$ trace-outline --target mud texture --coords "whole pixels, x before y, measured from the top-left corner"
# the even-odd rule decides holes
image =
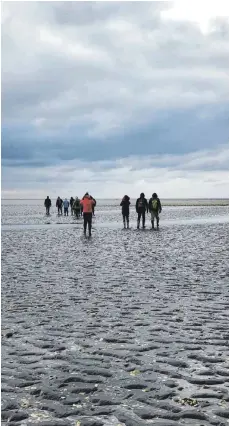
[[[12,425],[69,426],[138,426],[152,425],[168,426],[184,425],[195,426],[227,426],[229,419],[229,224],[195,224],[163,226],[163,217],[160,231],[123,231],[119,208],[100,212],[98,206],[91,240],[82,236],[82,220],[73,228],[10,229],[2,231],[2,424]],[[23,223],[17,207],[8,222],[5,208],[3,218],[4,223]],[[191,216],[190,209],[176,208],[173,212],[178,219]],[[36,213],[41,223],[46,223],[42,208]],[[32,224],[33,207],[28,212],[28,222]],[[225,214],[225,208],[218,207],[216,214]],[[108,226],[118,220],[121,227]],[[53,214],[51,221],[56,224],[59,219]],[[98,227],[103,220],[109,224],[105,227]],[[214,206],[209,215],[214,216]],[[73,222],[70,216],[65,222]]]

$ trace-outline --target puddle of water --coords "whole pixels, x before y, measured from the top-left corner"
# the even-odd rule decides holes
[[[164,227],[168,227],[172,225],[184,226],[187,225],[199,225],[216,224],[220,224],[229,223],[229,216],[225,215],[220,216],[207,217],[200,217],[189,219],[174,219],[161,221],[160,226],[160,231]],[[82,223],[76,223],[55,223],[33,224],[16,224],[2,225],[1,228],[2,231],[17,230],[28,230],[56,228],[73,228],[82,229]],[[96,223],[93,228],[94,231],[99,228],[122,229],[120,222],[111,222],[105,221],[102,223]],[[136,230],[134,223],[130,223],[130,229],[126,230],[126,232],[131,232],[132,230]],[[150,227],[146,227],[145,231],[151,230]],[[140,228],[139,232],[142,230]]]

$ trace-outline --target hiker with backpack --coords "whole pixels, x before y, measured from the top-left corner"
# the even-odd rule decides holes
[[[149,201],[149,210],[151,214],[151,219],[152,229],[154,229],[154,219],[156,219],[157,227],[158,230],[159,226],[159,213],[161,213],[162,209],[161,203],[156,193],[153,193],[152,196]]]
[[[62,215],[63,211],[62,213],[63,201],[58,195],[58,197],[56,201],[56,206],[58,210],[58,215]]]
[[[73,204],[73,208],[75,215],[77,219],[79,218],[81,209],[80,200],[78,197],[76,197],[74,202]]]
[[[46,209],[46,215],[50,215],[51,200],[48,195],[44,202],[44,205]]]
[[[69,204],[69,202],[66,197],[64,201],[63,200],[64,212],[64,216],[68,215],[66,216],[68,216]]]
[[[71,196],[70,201],[71,214],[72,216],[74,212],[73,208],[74,202],[74,198],[72,197]]]
[[[86,237],[86,232],[88,226],[89,233],[89,237],[91,237],[92,221],[92,216],[93,206],[95,203],[94,199],[88,194],[88,191],[84,196],[80,202],[80,203],[83,207],[84,228],[84,234]]]
[[[129,228],[129,215],[130,197],[126,195],[125,195],[122,200],[120,204],[121,208],[122,206],[122,211],[123,221],[124,229]]]
[[[142,228],[145,229],[145,216],[146,210],[148,214],[148,203],[143,192],[142,194],[141,192],[140,196],[141,197],[137,199],[136,204],[136,211],[138,215],[137,222],[137,229],[139,229],[141,217],[142,219]]]

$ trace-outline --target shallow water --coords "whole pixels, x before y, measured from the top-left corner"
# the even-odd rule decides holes
[[[97,206],[92,238],[84,238],[82,234],[82,220],[57,216],[54,208],[50,217],[45,217],[42,203],[24,202],[4,202],[2,210],[2,424],[17,425],[138,426],[149,425],[227,425],[229,417],[229,261],[229,206],[165,207],[161,216],[160,232],[149,231],[149,216],[146,231],[135,231],[136,219],[133,206],[131,210],[131,230],[123,231],[119,205],[103,202]],[[180,403],[185,397],[197,400],[195,407]]]

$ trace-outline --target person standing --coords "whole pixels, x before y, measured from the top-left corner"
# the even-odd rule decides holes
[[[120,205],[122,208],[122,212],[124,228],[125,229],[127,224],[127,228],[129,228],[129,213],[130,197],[126,195],[125,195],[122,200],[120,204]]]
[[[58,195],[58,197],[56,201],[56,206],[58,210],[58,215],[62,215],[62,211],[63,201]]]
[[[78,197],[76,197],[73,205],[73,209],[76,217],[78,219],[80,215],[81,208],[80,201]]]
[[[140,198],[137,199],[136,204],[136,211],[138,215],[137,222],[137,229],[139,229],[141,219],[142,217],[142,226],[144,230],[145,228],[145,216],[146,210],[148,214],[148,203],[145,197],[145,195],[146,194],[142,193],[140,194]]]
[[[161,203],[156,193],[153,193],[152,196],[149,201],[149,210],[151,214],[151,219],[152,229],[154,229],[154,219],[156,219],[157,227],[158,230],[159,226],[159,213],[161,213],[162,209]]]
[[[87,227],[88,226],[89,233],[89,237],[91,236],[92,220],[92,213],[94,202],[94,201],[90,196],[88,193],[86,193],[80,202],[80,203],[83,208],[84,227],[84,234],[86,237],[86,233]]]
[[[64,209],[64,216],[68,215],[66,216],[68,216],[69,202],[67,199],[66,197],[63,203]]]
[[[92,212],[93,216],[95,216],[94,209],[95,211],[96,201],[91,195],[91,198],[94,202],[94,204],[92,208]]]
[[[70,200],[71,215],[73,215],[74,209],[73,211],[74,199],[72,196],[70,199]]]
[[[46,215],[49,215],[50,214],[51,200],[49,197],[48,195],[44,202],[44,205],[46,209]]]

